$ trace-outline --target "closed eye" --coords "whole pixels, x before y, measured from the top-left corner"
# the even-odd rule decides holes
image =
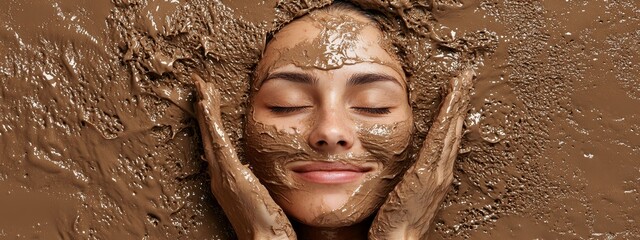
[[[310,106],[296,106],[290,107],[286,106],[268,106],[269,110],[274,113],[280,113],[282,114],[287,113],[291,113],[303,110],[309,107]]]
[[[391,112],[389,107],[379,108],[358,107],[352,107],[352,109],[356,110],[356,111],[368,114],[381,115],[392,113]]]

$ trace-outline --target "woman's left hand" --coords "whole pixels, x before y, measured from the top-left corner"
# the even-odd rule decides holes
[[[376,216],[369,232],[369,239],[426,239],[429,226],[433,220],[441,202],[447,194],[453,179],[453,167],[457,155],[462,133],[462,127],[468,108],[470,91],[473,84],[474,73],[472,69],[467,69],[457,76],[451,79],[448,85],[448,92],[421,148],[416,161],[407,171],[403,178],[389,195]]]

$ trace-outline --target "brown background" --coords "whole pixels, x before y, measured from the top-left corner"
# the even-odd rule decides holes
[[[236,100],[243,99],[251,64],[258,58],[263,36],[276,17],[275,1],[135,0],[94,1],[84,0],[7,0],[0,16],[0,214],[0,237],[97,239],[148,238],[229,239],[234,235],[210,194],[196,126],[192,116],[193,93],[189,73],[205,73],[226,82],[222,90],[226,103],[223,107],[229,133],[238,138],[243,107]],[[432,12],[436,21],[458,35],[485,30],[496,33],[499,41],[496,52],[483,60],[473,97],[463,148],[457,164],[454,185],[432,229],[432,239],[462,239],[560,239],[640,239],[640,119],[640,11],[640,3],[634,0],[563,1],[559,0],[531,1],[492,0],[472,1],[437,0]],[[308,4],[283,1],[277,6],[292,7]]]

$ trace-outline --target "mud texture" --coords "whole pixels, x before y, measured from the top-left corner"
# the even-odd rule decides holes
[[[158,238],[234,239],[235,235],[211,193],[206,163],[201,161],[202,149],[193,108],[195,96],[191,74],[197,74],[220,87],[223,123],[233,142],[241,141],[246,98],[252,73],[270,33],[287,22],[331,1],[145,0],[82,1],[78,0],[7,0],[0,18],[0,195],[0,237],[85,239]],[[381,20],[389,36],[396,36],[391,46],[400,53],[410,84],[418,142],[422,139],[439,104],[442,84],[468,63],[475,66],[478,77],[465,125],[467,130],[456,166],[454,184],[431,230],[431,239],[589,238],[600,239],[640,239],[640,113],[640,67],[640,3],[634,0],[555,1],[467,0],[401,1],[358,1],[353,2],[388,18]]]

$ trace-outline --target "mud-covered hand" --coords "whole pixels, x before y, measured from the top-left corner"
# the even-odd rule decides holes
[[[469,96],[473,83],[474,74],[473,70],[464,70],[461,74],[451,79],[447,87],[448,92],[441,105],[438,113],[419,152],[417,160],[407,171],[402,179],[388,197],[380,209],[369,232],[369,239],[426,239],[429,226],[433,220],[441,202],[448,191],[453,178],[453,167],[459,148],[462,131],[462,126],[467,112],[469,101]]]
[[[226,134],[221,120],[220,107],[220,95],[213,83],[207,83],[198,76],[192,76],[195,83],[197,93],[196,112],[204,147],[205,157],[209,165],[209,171],[211,179],[211,188],[214,195],[229,219],[239,239],[296,239],[295,233],[283,210],[278,206],[270,196],[267,190],[259,181],[249,168],[243,165],[237,156],[235,149]]]

